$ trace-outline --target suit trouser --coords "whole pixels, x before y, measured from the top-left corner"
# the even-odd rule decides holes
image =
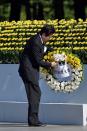
[[[28,101],[28,123],[31,123],[29,122],[33,123],[37,123],[39,121],[38,117],[39,107],[40,102],[41,92],[39,85],[38,83],[38,85],[34,85],[33,83],[23,79],[23,78],[21,79],[23,80],[25,87]]]

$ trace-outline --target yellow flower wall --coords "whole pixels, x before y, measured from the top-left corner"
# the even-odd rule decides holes
[[[44,24],[53,24],[56,30],[56,32],[47,44],[51,44],[49,45],[54,46],[55,49],[72,50],[82,50],[87,49],[87,20],[83,21],[82,19],[78,19],[78,21],[77,21],[73,19],[67,20],[63,19],[59,21],[57,19],[55,20],[34,20],[22,21],[14,22],[16,21],[8,22],[9,21],[0,22],[0,51],[12,51],[16,50],[17,51],[21,51],[26,43],[26,40],[30,38],[30,37],[38,32]]]

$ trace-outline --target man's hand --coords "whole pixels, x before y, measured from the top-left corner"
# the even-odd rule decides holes
[[[53,67],[57,66],[58,63],[56,62],[52,62],[51,65]]]

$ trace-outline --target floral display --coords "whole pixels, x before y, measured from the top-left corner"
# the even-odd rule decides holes
[[[86,63],[87,55],[87,18],[84,22],[82,19],[78,19],[78,21],[74,19],[66,20],[65,19],[59,20],[58,19],[52,20],[48,19],[50,20],[32,20],[20,21],[14,22],[16,21],[8,22],[9,21],[0,22],[0,63],[5,63],[5,61],[6,59],[6,63],[10,63],[10,59],[12,63],[18,63],[18,53],[20,53],[23,49],[26,44],[26,39],[27,41],[30,37],[38,32],[44,24],[53,24],[55,28],[56,32],[55,33],[47,44],[47,45],[52,46],[56,49],[60,49],[64,50],[71,51],[75,54],[79,54],[78,55],[83,62]],[[5,60],[4,59],[5,56]]]
[[[83,71],[82,66],[80,59],[71,53],[72,54],[67,54],[64,52],[59,53],[60,52],[56,51],[49,53],[48,55],[43,58],[47,61],[53,62],[51,61],[57,60],[55,61],[59,63],[58,64],[57,68],[48,70],[46,70],[42,68],[41,71],[43,77],[46,81],[50,88],[56,91],[65,92],[71,92],[77,89],[78,87],[79,89],[79,86],[82,80],[83,75]],[[65,59],[63,59],[63,56],[65,56]],[[54,55],[55,54],[57,55]]]

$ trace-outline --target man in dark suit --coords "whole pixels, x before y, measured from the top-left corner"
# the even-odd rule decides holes
[[[39,70],[40,66],[41,66],[48,69],[52,67],[55,67],[57,63],[53,62],[52,63],[43,61],[43,57],[45,52],[50,50],[45,45],[45,44],[55,32],[55,30],[53,26],[54,25],[46,25],[42,27],[41,31],[36,34],[36,35],[32,37],[28,40],[23,52],[20,59],[19,73],[24,83],[27,95],[29,107],[28,110],[28,124],[31,126],[40,126],[44,125],[39,121],[38,115],[40,99],[41,95],[41,91],[39,85]]]

